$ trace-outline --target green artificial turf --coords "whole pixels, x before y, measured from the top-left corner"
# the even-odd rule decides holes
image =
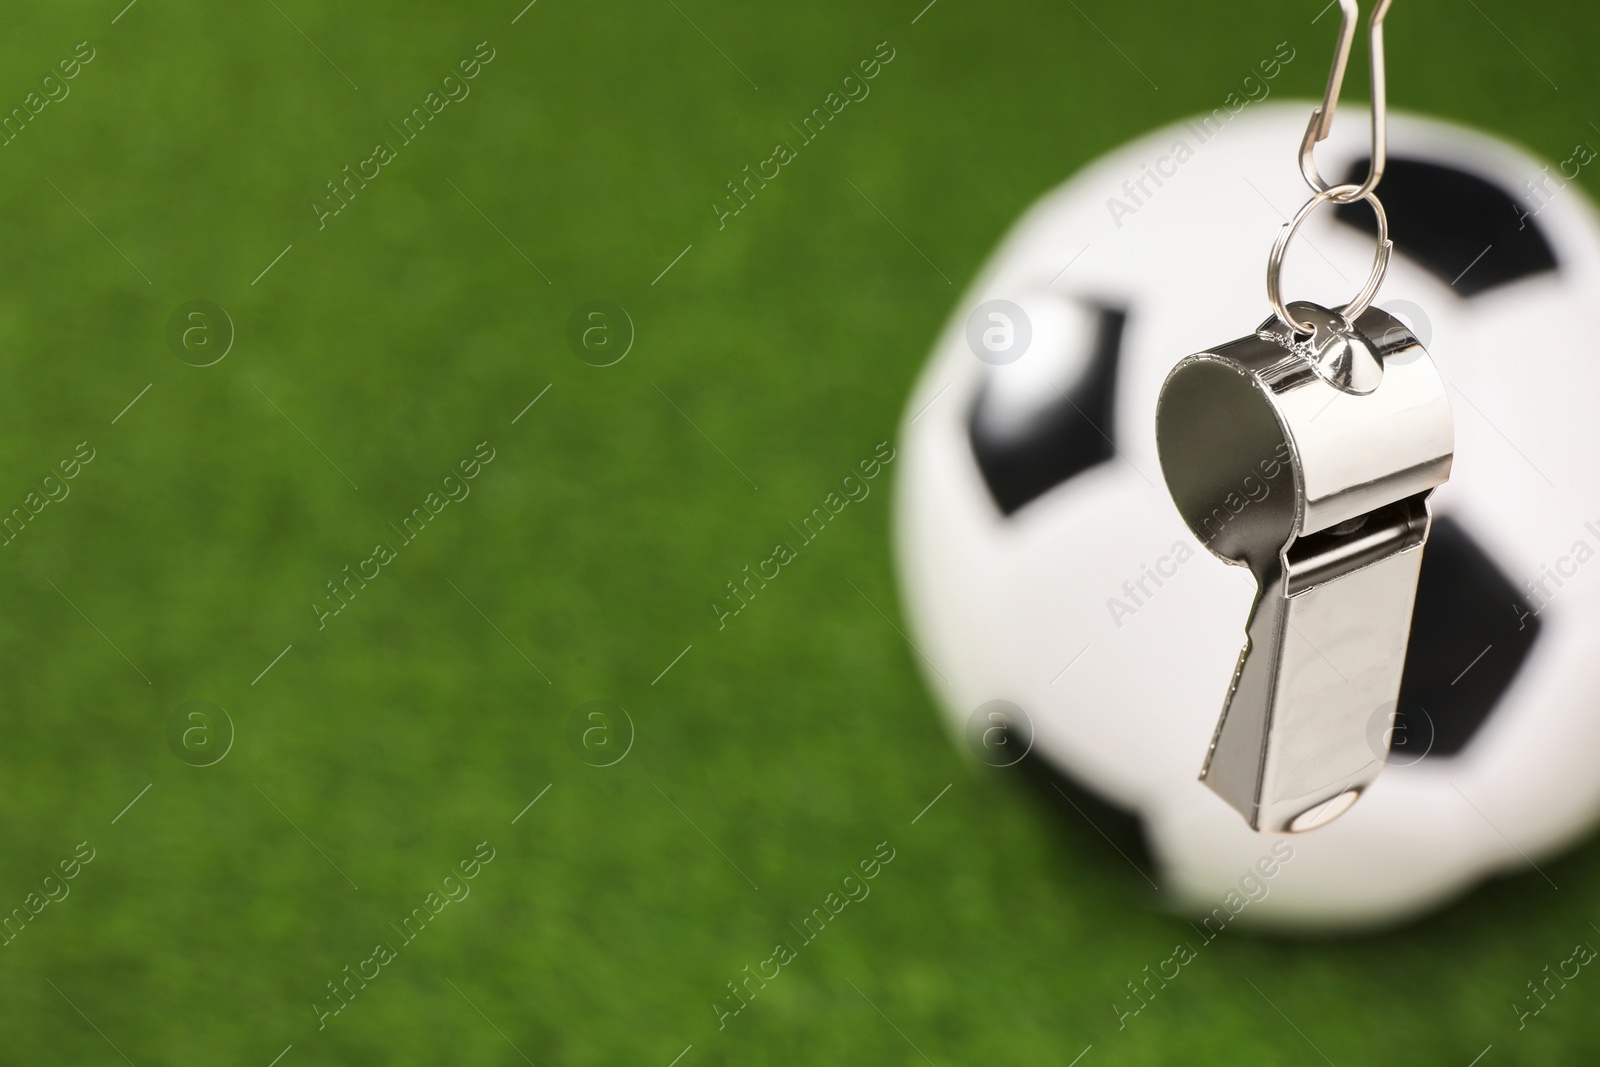
[[[1148,885],[1083,824],[1064,821],[1003,773],[977,773],[953,751],[901,635],[887,532],[895,464],[723,628],[710,604],[895,431],[909,386],[956,297],[1021,210],[1085,162],[1152,127],[1216,106],[1283,39],[1302,56],[1274,84],[1278,97],[1320,94],[1334,25],[1316,4],[907,3],[744,5],[685,0],[396,3],[74,1],[8,7],[0,40],[0,109],[56,93],[0,151],[0,508],[40,508],[0,556],[0,678],[5,679],[0,908],[41,907],[0,954],[0,1062],[22,1064],[565,1064],[1068,1064],[1232,1064],[1462,1064],[1592,1062],[1600,1051],[1600,978],[1585,972],[1520,1032],[1511,1003],[1600,923],[1600,848],[1591,843],[1545,870],[1492,884],[1443,914],[1395,934],[1337,942],[1283,942],[1230,930],[1120,1030],[1111,1003],[1192,932],[1152,907]],[[1556,160],[1595,133],[1597,17],[1588,5],[1401,0],[1389,20],[1391,101],[1505,134]],[[884,51],[869,89],[732,216],[711,206],[855,70]],[[597,368],[568,348],[569,317],[589,300],[623,307],[637,336],[622,362]],[[220,763],[191,767],[224,741],[222,726],[183,737],[191,700],[225,708],[236,734]],[[736,1016],[727,984],[764,965],[783,941],[794,955]],[[625,707],[635,736],[620,763],[592,767],[627,728],[579,709],[597,699]],[[225,308],[237,337],[220,363],[221,322],[169,319],[197,299]],[[807,942],[799,920],[845,891],[867,893]],[[359,968],[377,974],[334,1016],[327,984]],[[394,527],[431,497],[440,510],[409,542]],[[347,165],[376,176],[317,209]],[[394,127],[454,91],[409,143]],[[341,605],[326,584],[375,566]],[[1360,45],[1350,97],[1365,95]]]

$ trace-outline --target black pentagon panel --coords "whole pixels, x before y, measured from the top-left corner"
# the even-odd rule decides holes
[[[1533,217],[1518,199],[1484,178],[1435,162],[1389,156],[1383,177],[1376,190],[1388,214],[1392,240],[1397,250],[1467,297],[1525,277],[1558,268],[1555,254]],[[1376,236],[1376,222],[1369,204],[1360,202],[1336,206],[1335,215],[1339,221]],[[1362,158],[1352,165],[1344,180],[1356,185],[1365,179],[1370,161]]]
[[[1512,683],[1537,638],[1541,625],[1531,606],[1461,526],[1448,518],[1435,518],[1424,552],[1394,733],[1394,762],[1411,762],[1425,754],[1431,757],[1455,755],[1465,748]]]
[[[992,384],[986,381],[975,398],[968,422],[969,437],[977,465],[998,508],[1007,516],[1082,471],[1106,461],[1115,455],[1112,443],[1115,388],[1125,313],[1118,309],[1096,305],[1094,335],[1085,342],[1093,347],[1082,372],[1072,382],[1058,382],[1025,427],[993,427],[985,417],[985,397]]]

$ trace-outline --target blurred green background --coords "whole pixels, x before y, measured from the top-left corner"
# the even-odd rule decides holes
[[[955,298],[1021,209],[1093,157],[1155,126],[1216,105],[1279,40],[1300,50],[1274,95],[1319,95],[1335,26],[1319,4],[926,3],[743,5],[681,0],[341,4],[256,0],[227,5],[74,1],[8,7],[0,40],[0,109],[19,108],[84,40],[95,57],[0,150],[0,508],[23,506],[82,441],[95,456],[0,554],[0,671],[6,695],[0,909],[23,907],[82,841],[95,858],[0,951],[0,1062],[38,1064],[600,1064],[1069,1063],[1220,1063],[1455,1064],[1591,1062],[1600,1051],[1599,978],[1580,978],[1520,1033],[1510,1003],[1600,915],[1600,847],[1591,844],[1546,871],[1493,884],[1440,916],[1396,934],[1329,944],[1227,935],[1122,1031],[1109,1004],[1189,933],[1100,838],[1000,773],[975,774],[949,744],[900,634],[887,536],[893,468],[724,630],[707,605],[895,429],[909,385]],[[1597,17],[1588,5],[1402,0],[1388,22],[1391,103],[1487,127],[1556,160],[1595,140]],[[721,230],[710,204],[883,41],[895,52],[870,89]],[[885,840],[895,855],[854,903],[721,1030],[712,1005]],[[495,58],[323,229],[311,204],[482,43]],[[483,441],[495,459],[323,629],[312,607]],[[328,983],[364,960],[483,841],[495,859],[322,1030]],[[626,360],[595,368],[568,349],[568,317],[592,299],[621,305],[637,334]],[[626,707],[637,734],[624,760],[595,768],[570,741],[576,709],[596,699]],[[196,699],[224,707],[237,733],[220,763],[189,766],[228,732],[216,715],[186,750],[167,741],[176,708]],[[203,368],[229,327],[212,315],[186,349],[167,340],[173,312],[196,299],[222,306],[237,334],[225,360]],[[1365,48],[1358,45],[1349,98],[1364,96]]]

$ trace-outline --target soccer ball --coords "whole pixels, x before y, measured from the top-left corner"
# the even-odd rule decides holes
[[[1394,740],[1388,766],[1348,813],[1322,828],[1283,841],[1259,835],[1197,779],[1241,646],[1256,583],[1201,549],[1169,500],[1157,459],[1153,415],[1162,380],[1180,358],[1250,333],[1268,313],[1262,278],[1272,238],[1308,195],[1294,161],[1311,104],[1250,104],[1226,121],[1188,122],[1157,131],[1097,161],[1038,203],[1019,222],[954,313],[906,408],[895,520],[898,567],[918,659],[962,746],[987,763],[1031,767],[1131,859],[1142,842],[1161,893],[1182,910],[1208,911],[1236,892],[1246,876],[1262,886],[1240,919],[1278,927],[1365,928],[1417,916],[1499,872],[1541,878],[1540,861],[1579,839],[1600,813],[1600,567],[1600,441],[1600,356],[1582,311],[1600,291],[1600,220],[1571,177],[1596,155],[1585,145],[1550,166],[1495,137],[1435,120],[1391,113],[1388,170],[1379,188],[1397,251],[1378,302],[1422,340],[1447,383],[1456,426],[1454,474],[1432,497],[1434,525],[1424,556],[1399,706],[1375,712],[1369,736],[1378,755]],[[1371,262],[1375,225],[1368,206],[1322,207],[1302,229],[1285,271],[1285,296],[1337,307],[1357,291]],[[1367,169],[1366,123],[1349,116],[1317,151],[1322,173],[1359,181]],[[1125,844],[1119,825],[1141,831]]]

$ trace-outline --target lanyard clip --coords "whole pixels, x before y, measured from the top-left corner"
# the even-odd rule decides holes
[[[1314,192],[1322,194],[1335,186],[1320,175],[1314,160],[1314,147],[1329,135],[1353,42],[1359,13],[1357,0],[1340,0],[1341,20],[1338,41],[1322,104],[1314,109],[1301,144],[1299,164],[1302,175]],[[1339,203],[1347,203],[1367,197],[1381,180],[1386,161],[1386,88],[1382,24],[1392,0],[1380,0],[1369,17],[1372,134],[1371,163],[1367,177],[1353,192],[1336,194],[1332,199]]]

